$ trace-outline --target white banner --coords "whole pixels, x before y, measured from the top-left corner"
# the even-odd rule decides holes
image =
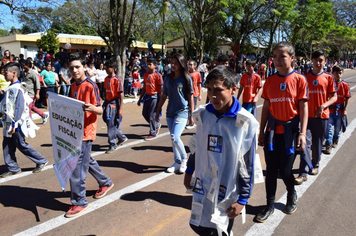
[[[52,144],[55,163],[54,168],[63,191],[65,188],[81,154],[81,149],[84,132],[84,112],[82,106],[84,102],[78,100],[53,93],[48,92],[49,96],[48,100],[49,106],[49,111],[50,125],[52,137]]]

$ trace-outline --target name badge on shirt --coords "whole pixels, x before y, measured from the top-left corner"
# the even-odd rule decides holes
[[[208,135],[208,151],[216,152],[218,153],[222,153],[222,150],[223,140],[222,136],[214,135]]]

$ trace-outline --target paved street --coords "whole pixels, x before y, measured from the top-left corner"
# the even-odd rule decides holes
[[[190,215],[191,195],[186,193],[183,184],[183,175],[165,173],[165,169],[174,163],[172,149],[164,114],[162,120],[162,128],[158,139],[150,141],[142,140],[148,135],[149,127],[140,113],[143,106],[139,107],[134,103],[126,103],[123,110],[124,115],[121,127],[129,139],[125,144],[112,154],[104,154],[108,147],[106,126],[100,117],[99,119],[97,139],[93,142],[93,154],[106,174],[111,177],[115,185],[106,197],[96,200],[92,197],[99,186],[89,174],[87,180],[87,192],[89,207],[85,214],[71,219],[63,218],[70,205],[70,189],[67,185],[66,192],[62,192],[53,167],[54,162],[52,150],[50,128],[49,124],[41,125],[36,138],[26,140],[49,160],[49,164],[41,173],[31,174],[35,164],[17,150],[17,160],[22,169],[21,174],[0,180],[0,235],[80,235],[156,235],[160,236],[173,235],[194,235],[188,224]],[[338,148],[333,150],[332,155],[322,155],[320,175],[309,177],[308,181],[297,187],[299,199],[297,212],[291,216],[283,214],[286,190],[282,180],[278,180],[276,212],[263,224],[254,223],[253,218],[262,208],[265,203],[265,184],[256,184],[251,197],[246,207],[247,213],[245,225],[241,223],[241,217],[237,217],[233,229],[234,235],[355,235],[355,223],[356,217],[353,211],[356,206],[355,198],[356,194],[355,184],[356,174],[355,154],[356,124],[356,70],[345,71],[344,79],[350,84],[352,96],[348,112],[349,127],[340,140]],[[182,136],[185,145],[195,130],[185,130]],[[6,171],[1,151],[0,156],[0,173]],[[260,146],[257,151],[261,158],[262,166],[265,170],[264,156]],[[299,163],[298,156],[293,169],[296,177]],[[260,99],[258,112],[261,112],[262,99]],[[40,119],[34,123],[41,123]]]

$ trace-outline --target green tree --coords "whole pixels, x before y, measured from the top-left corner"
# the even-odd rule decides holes
[[[57,37],[57,33],[55,31],[51,30],[50,30],[45,33],[43,33],[41,34],[41,38],[36,41],[37,48],[38,47],[42,47],[44,52],[46,52],[52,49],[55,53],[58,51],[59,45],[59,41]]]
[[[21,32],[25,34],[37,32],[44,32],[51,29],[52,23],[51,14],[53,10],[51,7],[39,7],[35,9],[29,9],[25,12],[27,13],[22,13],[18,14],[18,21],[23,23],[21,30]]]
[[[10,34],[10,32],[8,30],[4,29],[0,29],[0,37],[9,36]]]

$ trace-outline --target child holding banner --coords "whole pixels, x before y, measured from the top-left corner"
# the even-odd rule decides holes
[[[39,153],[30,145],[25,140],[25,136],[27,137],[31,129],[33,130],[35,126],[29,117],[29,102],[26,101],[26,95],[31,100],[31,99],[26,93],[24,88],[18,79],[18,75],[20,74],[19,63],[11,62],[4,67],[6,80],[12,84],[5,90],[5,95],[1,107],[2,112],[4,112],[3,119],[4,126],[3,131],[4,138],[3,139],[3,150],[4,160],[7,167],[8,171],[2,174],[1,177],[8,177],[12,175],[20,173],[21,169],[17,163],[15,153],[17,148],[26,156],[36,163],[36,167],[33,171],[33,173],[39,173],[49,161]]]
[[[86,196],[86,178],[89,171],[97,181],[99,185],[99,190],[95,193],[94,198],[98,199],[104,197],[107,193],[114,185],[111,179],[104,174],[97,162],[91,155],[92,143],[96,137],[97,119],[97,115],[101,115],[103,112],[100,102],[100,95],[96,83],[87,78],[84,71],[84,66],[86,62],[84,55],[77,52],[70,55],[69,60],[69,68],[71,75],[76,81],[71,85],[70,93],[70,97],[80,100],[85,102],[82,109],[85,111],[84,122],[84,134],[82,144],[82,153],[70,178],[71,194],[71,201],[72,205],[65,215],[66,218],[74,217],[80,214],[88,208],[88,202]]]

